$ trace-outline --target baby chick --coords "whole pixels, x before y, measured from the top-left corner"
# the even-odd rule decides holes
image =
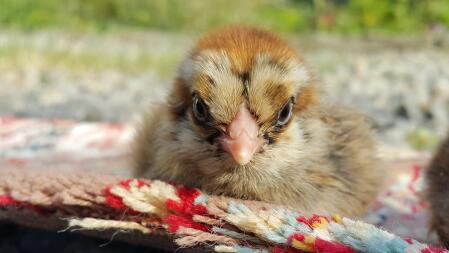
[[[430,203],[431,214],[431,226],[438,234],[441,242],[447,247],[449,247],[449,190],[448,186],[449,182],[449,136],[442,144],[430,163],[427,173],[427,178],[428,188],[427,197]]]
[[[259,200],[285,205],[302,210],[306,213],[337,214],[352,216],[359,215],[375,197],[381,181],[381,173],[375,155],[375,147],[372,134],[364,118],[358,114],[341,106],[327,104],[320,91],[320,87],[304,64],[301,56],[285,42],[269,32],[254,28],[237,26],[218,29],[202,37],[180,65],[178,74],[167,102],[145,116],[136,136],[133,153],[135,165],[135,175],[175,182],[198,188],[212,194],[219,194],[244,199]]]

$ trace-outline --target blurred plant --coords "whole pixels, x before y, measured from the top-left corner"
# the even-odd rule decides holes
[[[32,29],[44,27],[58,27],[76,29],[91,29],[100,30],[109,29],[121,26],[171,30],[200,31],[219,25],[234,23],[244,23],[255,24],[285,32],[299,32],[322,31],[348,33],[360,33],[368,31],[393,33],[400,32],[420,32],[438,25],[449,27],[449,1],[445,0],[312,0],[254,0],[250,1],[230,0],[219,0],[209,1],[193,0],[187,1],[179,0],[20,0],[0,0],[0,26]]]
[[[413,131],[408,134],[406,138],[408,142],[411,147],[417,150],[434,150],[436,147],[438,143],[438,138],[436,134],[429,130],[427,129],[421,128]]]

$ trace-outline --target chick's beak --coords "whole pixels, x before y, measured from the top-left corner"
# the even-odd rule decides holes
[[[231,155],[236,163],[240,165],[244,165],[250,162],[256,152],[260,150],[262,146],[265,142],[263,138],[258,137],[259,126],[247,108],[246,104],[242,104],[240,107],[238,112],[232,122],[228,125],[227,130],[227,135],[224,135],[219,138],[219,141],[223,149]]]

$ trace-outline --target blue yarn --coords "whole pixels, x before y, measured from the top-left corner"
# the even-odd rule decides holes
[[[289,210],[286,210],[284,213],[284,217],[288,224],[293,227],[297,227],[295,226],[298,224],[298,220],[297,222],[296,218],[298,215],[297,213]]]
[[[297,213],[287,210],[283,210],[283,221],[287,223],[282,225],[275,231],[264,231],[264,237],[268,240],[280,244],[284,244],[288,242],[288,238],[291,234],[295,232],[299,232],[304,234],[308,234],[314,231],[310,227],[304,224],[297,221],[296,219]],[[228,213],[235,215],[245,215],[251,212],[249,208],[243,204],[234,202],[235,201],[230,201],[228,207]]]
[[[237,215],[238,214],[244,214],[252,212],[250,210],[250,209],[243,204],[234,202],[235,201],[230,201],[229,204],[228,209],[228,213]]]
[[[202,204],[207,204],[208,198],[208,196],[204,194],[201,194],[195,198],[194,203],[195,205]]]
[[[405,251],[405,250],[408,246],[408,244],[401,239],[400,239],[396,237],[390,240],[386,238],[381,238],[383,237],[375,235],[370,238],[364,239],[363,242],[366,246],[367,252],[378,253],[390,252],[393,253],[400,253]]]
[[[279,244],[283,244],[287,243],[287,238],[273,231],[265,231],[264,234],[265,238],[273,242],[275,242]]]
[[[288,210],[286,210],[285,215],[285,219],[289,225],[293,227],[295,231],[291,231],[294,232],[299,232],[303,234],[308,234],[312,232],[312,229],[308,226],[302,223],[297,221],[297,219],[298,213]]]
[[[235,201],[230,201],[229,204],[228,209],[228,213],[236,215],[242,214],[244,215],[250,213],[251,213],[251,211],[248,207],[243,204],[234,202]],[[282,243],[282,244],[287,242],[287,239],[272,231],[266,231],[265,230],[264,235],[268,240],[278,243]]]
[[[409,244],[400,238],[396,236],[392,236],[384,231],[376,228],[373,226],[365,226],[365,231],[361,231],[357,234],[353,233],[346,228],[342,225],[333,223],[330,227],[330,232],[340,241],[345,244],[350,246],[358,251],[362,252],[371,253],[401,253],[405,251]]]
[[[283,236],[285,238],[287,238],[296,231],[294,227],[288,224],[284,224],[280,226],[279,231]]]
[[[329,228],[330,228],[333,235],[335,237],[341,242],[346,245],[352,246],[350,247],[360,252],[365,252],[365,248],[363,243],[362,243],[358,240],[352,237],[352,235],[346,231],[344,227],[342,225],[338,224],[331,224]]]
[[[245,247],[240,246],[236,246],[236,249],[237,253],[270,253],[268,249],[265,248],[261,249],[256,249]]]
[[[262,242],[257,238],[256,238],[253,236],[248,235],[234,231],[218,227],[214,226],[212,229],[213,232],[218,234],[227,235],[227,236],[241,240],[254,242],[258,243]]]
[[[243,204],[234,202],[235,201],[230,201],[228,208],[228,213],[236,215],[241,214],[245,215],[252,212],[248,207]],[[273,242],[275,242],[281,244],[285,244],[287,241],[287,239],[278,233],[274,231],[264,231],[264,237]]]
[[[239,214],[241,213],[237,206],[237,205],[234,201],[230,201],[229,203],[227,212],[230,214]]]

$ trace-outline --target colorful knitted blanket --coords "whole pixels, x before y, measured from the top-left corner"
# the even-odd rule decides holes
[[[417,241],[430,241],[426,228],[426,203],[419,199],[419,192],[422,188],[422,169],[420,162],[390,161],[391,171],[389,186],[380,196],[368,215],[361,221],[338,216],[302,215],[300,210],[294,210],[269,204],[207,195],[198,190],[161,182],[126,178],[124,166],[127,155],[127,145],[133,129],[126,125],[78,123],[63,121],[45,121],[9,118],[0,118],[0,218],[23,224],[63,231],[101,231],[100,235],[167,249],[183,248],[221,252],[419,252],[427,253],[448,251],[441,248],[433,247]]]

